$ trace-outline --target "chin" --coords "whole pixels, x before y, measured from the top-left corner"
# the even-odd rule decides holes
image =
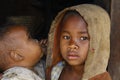
[[[82,63],[78,62],[77,62],[71,61],[73,62],[68,62],[69,65],[73,66],[77,66],[84,65],[86,63],[84,62],[80,62]]]

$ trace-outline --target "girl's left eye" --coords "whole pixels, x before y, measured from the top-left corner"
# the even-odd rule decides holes
[[[80,40],[88,40],[88,37],[80,37]]]

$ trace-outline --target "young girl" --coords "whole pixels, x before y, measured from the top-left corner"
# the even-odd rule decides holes
[[[81,5],[75,6],[68,8],[67,8],[60,12],[53,22],[50,31],[48,40],[49,46],[48,46],[47,73],[46,71],[47,77],[46,75],[47,80],[111,80],[111,79],[108,72],[106,72],[106,70],[108,62],[110,50],[110,42],[109,38],[110,34],[110,20],[108,15],[105,10],[95,5],[89,4],[83,4]],[[51,62],[49,61],[52,60]]]

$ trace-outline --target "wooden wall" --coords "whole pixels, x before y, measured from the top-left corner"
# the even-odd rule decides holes
[[[108,69],[111,75],[113,80],[120,80],[120,0],[112,0],[111,3],[111,55],[109,63]]]

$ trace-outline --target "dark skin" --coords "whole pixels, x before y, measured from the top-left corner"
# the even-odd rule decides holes
[[[63,70],[59,79],[60,80],[67,80],[65,79],[72,80],[81,80],[84,70],[84,66],[78,67],[79,68],[75,67],[71,67],[70,65],[66,65],[68,66],[65,66]],[[81,75],[81,76],[80,77],[80,75]]]
[[[60,45],[61,53],[63,57],[66,62],[66,64],[63,70],[62,71],[61,76],[60,74],[59,80],[81,80],[84,72],[84,64],[88,53],[89,43],[89,37],[87,29],[87,25],[86,24],[82,18],[79,17],[81,16],[70,16],[65,22],[63,25],[62,32],[61,31]]]

